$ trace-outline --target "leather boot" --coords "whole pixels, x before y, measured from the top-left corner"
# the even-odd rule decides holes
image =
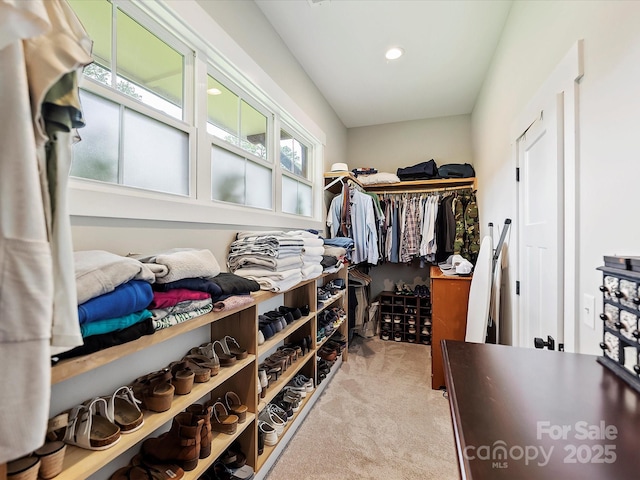
[[[186,408],[186,411],[193,414],[196,419],[203,419],[203,425],[201,431],[200,451],[199,458],[202,459],[207,458],[211,453],[212,440],[213,438],[211,427],[212,406],[193,404]]]
[[[174,417],[171,429],[158,437],[148,439],[144,441],[141,448],[144,459],[150,462],[161,463],[161,464],[172,463],[178,464],[183,470],[188,471],[195,469],[197,465],[200,453],[201,432],[204,423],[203,419],[197,417],[189,412],[182,412]]]

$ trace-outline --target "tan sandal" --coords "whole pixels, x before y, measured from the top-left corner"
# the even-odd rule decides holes
[[[248,354],[247,350],[242,348],[239,344],[236,339],[228,335],[224,337],[223,341],[227,348],[228,353],[235,356],[239,360],[247,358]]]
[[[45,443],[39,448],[32,453],[41,460],[38,476],[42,479],[48,480],[56,476],[62,472],[66,449],[66,445],[63,440],[68,426],[69,416],[68,412],[64,412],[48,420],[47,432]]]
[[[225,406],[220,402],[218,401],[213,404],[213,415],[211,419],[211,430],[231,435],[236,432],[238,423],[238,416],[234,414],[229,414]]]
[[[248,407],[242,403],[238,395],[234,392],[231,391],[226,393],[224,398],[226,406],[229,412],[237,416],[238,418],[238,423],[242,423],[246,420],[246,416],[248,409]]]
[[[167,369],[162,370],[138,378],[133,382],[131,386],[135,395],[142,403],[143,408],[155,412],[163,412],[169,410],[175,393],[175,388],[171,383],[172,376],[171,371]]]
[[[210,360],[210,358],[201,354],[187,354],[182,360],[190,363],[190,368],[193,369],[196,375],[194,380],[198,383],[203,383],[209,380],[213,376],[217,375],[220,367]]]
[[[41,462],[37,456],[28,456],[22,457],[7,463],[7,480],[35,480],[38,478],[38,474]]]
[[[236,356],[230,353],[226,343],[217,340],[212,343],[212,347],[214,351],[217,355],[222,366],[229,366],[233,365],[236,361]],[[220,346],[220,351],[216,351],[216,347]]]
[[[34,455],[38,457],[41,462],[38,475],[39,478],[46,480],[53,478],[62,472],[66,449],[66,445],[61,441],[55,441],[53,442],[47,442],[40,448],[34,451]]]
[[[194,355],[198,355],[206,357],[209,361],[209,366],[212,372],[212,376],[217,375],[219,372],[221,363],[219,358],[214,349],[212,343],[205,343],[197,347],[195,347],[190,350],[190,354]]]
[[[172,374],[172,383],[175,389],[175,394],[181,395],[185,395],[191,392],[196,377],[195,372],[190,365],[188,361],[171,362],[168,367]],[[207,377],[202,375],[205,372],[199,372],[199,383],[203,383],[202,378]],[[210,377],[210,371],[209,373],[209,379]]]
[[[139,429],[144,423],[143,415],[138,405],[143,403],[136,398],[132,389],[128,386],[124,386],[117,389],[111,397],[103,397],[107,402],[107,416],[109,420],[117,425],[123,434],[131,433]]]

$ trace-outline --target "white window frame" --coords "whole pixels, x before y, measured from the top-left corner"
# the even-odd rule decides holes
[[[293,138],[307,147],[307,177],[301,176],[287,170],[283,169],[280,163],[280,143],[277,141],[277,168],[279,171],[278,182],[280,188],[282,184],[282,177],[287,177],[298,182],[305,184],[311,187],[312,192],[312,196],[311,200],[312,204],[311,216],[307,217],[300,214],[296,214],[281,212],[286,215],[304,218],[313,218],[315,214],[313,206],[316,204],[314,196],[314,191],[317,187],[313,180],[314,176],[314,166],[317,162],[315,152],[317,148],[311,140],[294,126],[281,120],[278,127],[277,135],[279,141],[280,137],[281,130],[285,130],[294,137]],[[278,207],[282,210],[282,199],[280,196]],[[282,190],[278,187],[278,191]]]
[[[70,181],[69,203],[71,215],[250,226],[269,226],[322,229],[322,170],[325,135],[288,96],[238,46],[195,2],[144,2],[128,0],[112,0],[125,12],[163,41],[182,53],[167,36],[175,38],[195,54],[185,55],[184,123],[86,77],[81,82],[82,88],[189,133],[190,176],[188,196],[175,195],[74,177]],[[240,148],[234,151],[233,146],[206,132],[206,88],[198,88],[206,83],[207,73],[236,93],[240,92],[241,98],[267,116],[267,147],[272,161],[266,161]],[[213,200],[211,178],[211,144],[215,144],[272,169],[272,210],[268,210]],[[294,174],[292,178],[312,186],[312,217],[282,213],[281,208],[281,177],[288,173],[281,170],[279,159],[279,142],[275,141],[276,131],[279,140],[280,122],[287,130],[305,140],[309,150],[308,181]],[[258,82],[253,83],[243,71],[249,72]],[[158,33],[166,30],[168,35]],[[265,92],[265,84],[270,92]]]

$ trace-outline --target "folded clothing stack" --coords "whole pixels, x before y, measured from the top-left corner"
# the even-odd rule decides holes
[[[314,278],[322,274],[323,268],[321,264],[324,251],[323,240],[316,234],[306,231],[297,230],[289,232],[280,231],[258,232],[239,232],[235,240],[231,245],[228,260],[228,268],[235,274],[255,281],[259,284],[261,289],[279,292],[288,290],[303,280]]]
[[[256,282],[222,271],[216,259],[208,249],[176,248],[158,254],[132,256],[147,265],[155,274],[154,292],[154,304],[151,310],[154,329],[158,330],[170,327],[210,312],[214,307],[217,311],[241,306],[254,301],[250,297],[242,300],[229,300],[233,296],[247,296],[250,292],[259,290],[259,286]]]
[[[135,340],[140,337],[210,312],[216,302],[216,309],[237,308],[252,301],[248,293],[261,289],[257,282],[221,271],[218,262],[210,251],[201,249],[179,248],[152,255],[132,255],[125,257],[101,250],[75,252],[74,257],[78,303],[78,316],[84,344],[71,350],[55,355],[53,361],[89,354],[106,348]],[[240,300],[230,300],[234,296],[248,296]]]
[[[84,344],[54,356],[53,361],[89,354],[116,345],[131,341],[154,332],[150,311],[147,309],[153,297],[151,284],[155,281],[155,275],[150,269],[138,260],[121,256],[106,251],[92,250],[74,252],[74,259],[78,306],[78,316]]]

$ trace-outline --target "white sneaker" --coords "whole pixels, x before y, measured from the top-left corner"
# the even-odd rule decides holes
[[[303,386],[306,388],[306,392],[310,392],[314,390],[314,383],[313,379],[307,377],[301,374],[299,374],[293,379],[292,383],[297,386]]]
[[[264,421],[260,421],[258,426],[259,430],[263,433],[264,437],[264,444],[270,446],[276,445],[278,441],[278,436],[275,429],[271,425]]]
[[[278,437],[282,434],[284,429],[285,423],[279,416],[274,413],[272,413],[268,405],[259,413],[259,419],[269,424],[275,431]]]

